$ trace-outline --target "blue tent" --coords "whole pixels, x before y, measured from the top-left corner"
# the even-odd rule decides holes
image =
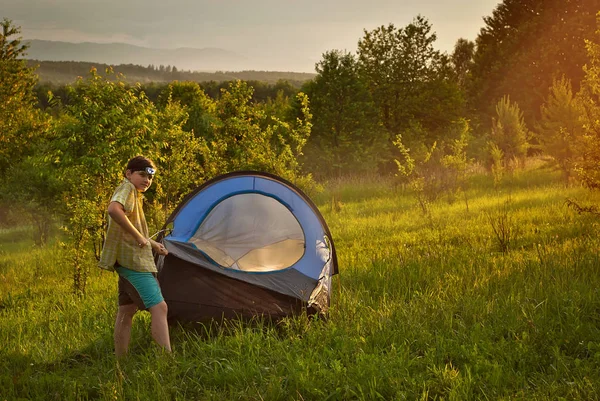
[[[168,219],[164,229],[170,232],[162,240],[169,251],[169,255],[158,259],[159,279],[169,310],[169,321],[194,322],[233,317],[253,317],[259,315],[278,318],[305,310],[310,314],[314,313],[325,314],[329,306],[331,277],[338,272],[336,252],[330,232],[321,214],[309,198],[299,189],[282,178],[262,172],[242,171],[223,175],[206,182],[185,198]]]

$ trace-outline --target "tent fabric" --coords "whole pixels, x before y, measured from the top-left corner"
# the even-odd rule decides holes
[[[188,241],[206,254],[219,265],[230,268],[248,271],[265,271],[280,270],[291,266],[301,258],[304,252],[304,233],[299,223],[288,209],[272,197],[254,193],[244,193],[227,198],[216,205],[208,214],[198,229]]]
[[[163,242],[170,254],[180,259],[196,265],[206,270],[209,270],[231,278],[247,282],[259,287],[272,290],[307,302],[318,281],[306,276],[294,269],[287,269],[266,274],[254,274],[232,269],[224,269],[208,259],[193,246],[190,244],[170,241],[167,237]]]
[[[200,321],[220,317],[268,315],[277,318],[302,310],[324,314],[329,306],[331,278],[338,270],[334,244],[324,219],[310,199],[292,184],[276,176],[260,172],[247,171],[226,174],[209,181],[188,195],[172,214],[163,228],[172,230],[162,240],[169,252],[168,257],[158,257],[159,278],[165,299],[169,307],[169,318],[179,321]]]
[[[185,323],[208,322],[216,320],[237,318],[250,319],[257,317],[264,317],[276,320],[292,314],[298,314],[305,304],[297,298],[256,286],[250,283],[232,278],[207,269],[198,269],[197,265],[168,254],[163,263],[171,268],[171,274],[166,270],[161,270],[159,277],[163,294],[168,304],[168,319],[170,323]]]
[[[236,194],[245,193],[261,194],[277,199],[279,203],[287,207],[298,221],[304,231],[307,247],[304,257],[294,265],[296,269],[317,280],[321,269],[317,268],[320,262],[320,257],[316,251],[317,243],[327,237],[331,242],[331,237],[325,230],[326,226],[318,210],[311,201],[290,183],[286,183],[274,176],[262,175],[240,175],[234,174],[230,176],[222,176],[218,181],[214,180],[208,185],[197,192],[186,201],[179,211],[175,210],[176,215],[172,221],[174,227],[170,237],[171,241],[188,242],[212,208],[222,200]],[[333,264],[337,267],[337,259]],[[309,253],[309,247],[313,251]]]

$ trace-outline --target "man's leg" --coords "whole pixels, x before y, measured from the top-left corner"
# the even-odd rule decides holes
[[[170,352],[171,350],[169,332],[167,320],[167,316],[168,308],[166,302],[162,301],[148,309],[151,314],[151,333],[154,340],[162,347],[167,351]]]
[[[114,335],[114,341],[115,353],[118,358],[127,354],[129,344],[131,335],[132,320],[134,315],[138,309],[135,304],[119,305],[115,324]]]

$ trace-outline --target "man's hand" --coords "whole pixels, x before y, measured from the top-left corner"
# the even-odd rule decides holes
[[[168,251],[165,246],[161,243],[155,241],[151,239],[149,240],[153,250],[158,254],[161,255],[168,255]]]

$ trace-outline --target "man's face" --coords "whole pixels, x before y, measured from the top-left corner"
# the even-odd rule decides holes
[[[133,172],[127,169],[126,176],[139,192],[144,192],[150,187],[152,183],[153,175],[145,171],[137,171]]]

